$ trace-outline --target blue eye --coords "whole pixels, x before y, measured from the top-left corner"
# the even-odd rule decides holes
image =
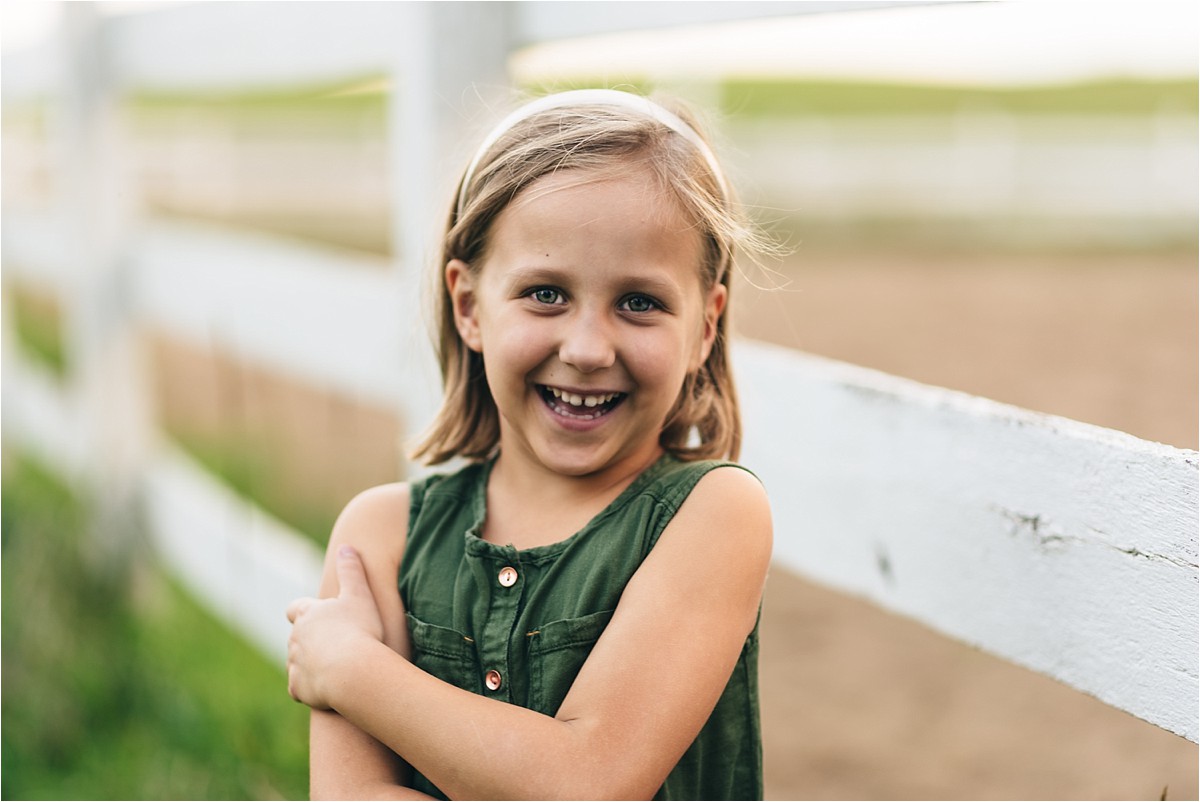
[[[553,288],[544,287],[542,288],[536,288],[526,295],[540,304],[553,305],[565,302],[561,292]]]
[[[624,299],[621,305],[624,310],[635,313],[643,313],[652,311],[661,307],[656,301],[648,296],[647,295],[631,295]]]

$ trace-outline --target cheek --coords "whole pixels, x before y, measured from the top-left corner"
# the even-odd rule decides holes
[[[506,325],[504,321],[500,321],[489,328],[485,344],[487,361],[491,362],[497,370],[503,369],[510,378],[532,370],[546,359],[547,349],[544,336],[540,334],[536,327],[514,325],[511,321]]]
[[[699,341],[693,338],[663,335],[647,338],[639,343],[634,353],[638,371],[645,381],[665,385],[667,392],[674,394],[682,384],[684,377],[696,359]]]

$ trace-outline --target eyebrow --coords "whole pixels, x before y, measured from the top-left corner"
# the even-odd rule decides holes
[[[505,277],[505,283],[510,286],[523,285],[534,283],[563,283],[566,278],[567,271],[548,267],[530,266],[532,267],[519,267],[509,270]]]
[[[574,270],[537,266],[513,268],[508,274],[505,281],[509,289],[516,289],[535,284],[571,285]],[[652,295],[661,295],[665,296],[680,292],[681,288],[675,282],[662,280],[655,277],[632,273],[618,278],[617,284],[623,292],[645,292]]]

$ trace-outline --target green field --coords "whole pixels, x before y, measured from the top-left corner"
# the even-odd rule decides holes
[[[242,641],[188,597],[135,542],[101,549],[90,529],[88,512],[61,483],[35,464],[6,454],[3,484],[3,706],[1,795],[6,799],[197,799],[304,798],[307,794],[307,710],[287,697],[283,671]]]
[[[306,498],[292,487],[280,463],[282,450],[267,442],[258,442],[240,435],[219,438],[195,436],[179,431],[168,431],[171,438],[192,457],[249,503],[255,504],[324,549],[340,511],[340,507],[323,504],[321,499]]]
[[[964,109],[985,109],[1022,115],[1079,115],[1150,116],[1161,112],[1194,113],[1198,110],[1196,78],[1167,81],[1108,80],[1049,86],[1001,87],[781,80],[730,80],[721,85],[722,112],[732,117],[782,117],[803,116],[826,117],[866,115],[950,115]]]
[[[999,86],[873,82],[792,78],[725,79],[716,83],[722,113],[732,117],[844,116],[867,115],[950,115],[964,108],[985,108],[1017,114],[1146,116],[1165,111],[1184,114],[1195,113],[1200,106],[1196,77],[1150,80],[1116,78],[1050,85]],[[340,117],[384,125],[389,88],[386,80],[376,77],[337,86],[322,85],[279,91],[259,91],[191,96],[144,94],[133,97],[134,107],[146,112],[188,109],[265,120],[301,114],[312,124],[314,112],[329,119]],[[600,79],[543,82],[521,88],[533,94],[608,85]],[[652,78],[634,79],[623,81],[618,88],[651,93],[659,88]]]
[[[60,378],[65,377],[68,369],[64,340],[62,316],[57,303],[47,296],[32,293],[20,287],[6,285],[5,290],[14,325],[13,330],[19,343],[27,355],[46,368],[54,375]]]

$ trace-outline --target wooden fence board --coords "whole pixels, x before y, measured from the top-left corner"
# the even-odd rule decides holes
[[[744,458],[768,484],[777,518],[777,559],[807,576],[866,597],[953,636],[1051,676],[1195,741],[1197,737],[1197,454],[1077,422],[1036,413],[763,344],[740,343],[736,355],[747,426]]]

